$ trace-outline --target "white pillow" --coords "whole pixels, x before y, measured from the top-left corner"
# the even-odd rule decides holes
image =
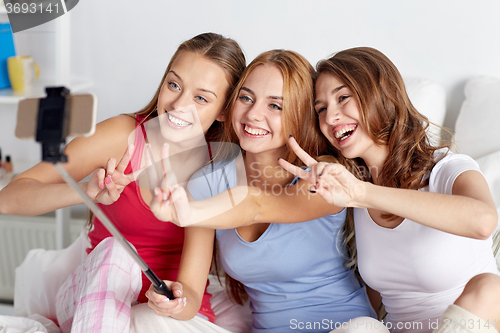
[[[404,78],[406,89],[411,102],[419,112],[427,117],[431,123],[441,126],[443,126],[446,110],[446,93],[444,88],[438,83],[428,79],[418,78]],[[439,144],[441,129],[431,125],[430,132],[431,142],[434,144]]]
[[[500,122],[500,79],[491,77],[482,76],[471,79],[467,82],[464,89],[465,99],[463,103],[455,125],[455,136],[458,152],[469,155],[475,159],[486,155],[495,151],[500,150],[500,136],[498,129]]]
[[[68,248],[61,250],[56,250],[34,249],[29,251],[22,264],[16,268],[15,275],[14,308],[14,315],[26,317],[31,315],[36,314],[52,319],[56,319],[55,302],[56,294],[59,288],[71,274],[85,259],[87,255],[86,250],[90,245],[86,232],[83,230],[79,237]]]

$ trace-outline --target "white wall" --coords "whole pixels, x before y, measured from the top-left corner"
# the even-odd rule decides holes
[[[154,0],[139,1],[125,0],[81,0],[72,11],[72,67],[74,76],[91,79],[95,84],[93,90],[99,98],[98,121],[122,113],[133,112],[146,104],[152,96],[172,54],[182,41],[202,32],[213,31],[236,39],[244,49],[248,62],[261,52],[275,48],[287,48],[301,53],[313,64],[336,51],[355,46],[372,46],[384,52],[399,68],[403,76],[429,78],[443,85],[448,93],[448,110],[444,125],[452,129],[463,98],[464,83],[468,78],[478,75],[500,76],[500,1],[496,0],[312,0],[261,0],[247,1],[225,0],[196,0],[176,1]],[[53,65],[50,61],[53,33],[28,33],[23,38],[17,37],[18,53],[30,53],[45,63],[45,76],[50,77]],[[0,124],[0,146],[15,157],[32,158],[38,154],[38,145],[31,143],[14,143],[10,132],[14,110],[0,106],[5,123]],[[50,31],[50,24],[38,28]],[[45,42],[40,41],[41,36],[45,37]]]

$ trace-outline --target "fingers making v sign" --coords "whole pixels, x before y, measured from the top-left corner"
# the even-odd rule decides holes
[[[290,136],[289,143],[291,148],[305,165],[310,168],[309,172],[282,159],[279,160],[279,164],[287,171],[302,179],[306,180],[311,184],[309,190],[322,196],[324,200],[331,204],[341,207],[356,207],[358,202],[365,194],[364,182],[359,180],[342,165],[338,163],[319,162],[312,157],[300,147],[294,138]]]
[[[86,192],[89,197],[94,199],[94,202],[100,203],[105,205],[109,205],[117,201],[124,189],[130,182],[134,181],[134,176],[132,173],[128,174],[124,174],[134,151],[134,145],[132,144],[128,146],[128,147],[118,165],[116,165],[116,158],[110,158],[107,162],[106,167],[98,169],[92,174],[87,187]]]

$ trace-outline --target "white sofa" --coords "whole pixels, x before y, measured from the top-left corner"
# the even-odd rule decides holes
[[[469,80],[465,88],[465,99],[455,126],[456,148],[458,152],[470,155],[479,163],[480,167],[486,178],[500,216],[500,135],[495,128],[500,122],[500,79],[487,77],[480,77]],[[29,253],[25,261],[16,271],[15,310],[15,315],[26,317],[36,314],[48,317],[56,317],[53,302],[57,288],[71,270],[83,260],[82,251],[87,245],[85,236],[81,236],[68,250],[56,252],[37,249]],[[443,125],[446,111],[446,95],[444,89],[437,83],[427,79],[407,78],[406,82],[408,94],[413,103],[419,111],[428,117],[430,121],[438,125]],[[217,317],[216,323],[234,332],[244,332],[248,330],[251,320],[247,307],[234,306],[229,300],[223,289],[218,284],[215,277],[211,276],[209,290],[213,295],[212,304]],[[498,226],[495,241],[496,249],[497,263],[500,268],[500,256],[498,252],[499,243]],[[431,133],[437,143],[440,131],[433,127]],[[57,328],[46,326],[49,332],[57,332]],[[55,271],[61,274],[53,274],[47,273]],[[39,316],[33,319],[41,320]],[[73,264],[67,266],[68,261]],[[70,255],[73,259],[67,260]],[[2,320],[0,315],[0,325]]]
[[[454,131],[455,144],[452,148],[455,152],[469,155],[477,161],[481,170],[485,177],[497,208],[498,215],[500,216],[500,132],[497,128],[500,124],[500,78],[478,76],[467,81],[464,91],[465,98],[456,121]],[[407,90],[412,102],[419,111],[428,117],[430,121],[442,127],[446,111],[445,102],[446,96],[443,88],[438,84],[429,80],[421,79],[405,79]],[[497,261],[497,265],[500,269],[500,223],[493,235],[493,248]],[[435,127],[430,131],[435,135],[439,135],[439,131]]]

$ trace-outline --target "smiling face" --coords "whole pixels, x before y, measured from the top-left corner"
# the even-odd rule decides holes
[[[344,156],[348,158],[363,158],[367,163],[371,158],[373,154],[378,154],[381,147],[376,145],[369,136],[364,125],[361,120],[360,108],[356,99],[348,87],[338,80],[338,78],[328,73],[324,73],[319,76],[316,82],[316,88],[315,109],[318,115],[321,131],[333,146],[341,151]]]
[[[224,70],[217,64],[201,55],[190,52],[182,52],[174,61],[165,79],[160,92],[157,105],[162,135],[170,141],[180,142],[204,135],[215,120],[221,120],[221,113],[226,101],[226,95],[229,87]]]
[[[235,133],[238,137],[241,148],[250,153],[259,153],[275,151],[278,153],[284,146],[286,141],[284,137],[282,119],[283,97],[283,76],[280,70],[276,67],[271,65],[264,64],[256,66],[245,80],[239,92],[237,101],[234,105],[232,116],[232,122]]]

